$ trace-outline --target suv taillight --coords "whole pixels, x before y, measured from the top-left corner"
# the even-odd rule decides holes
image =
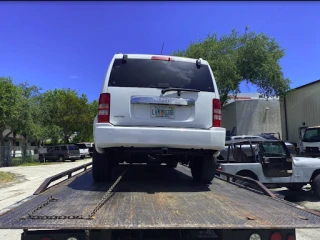
[[[212,106],[212,115],[213,113],[212,120],[212,126],[215,127],[221,127],[221,109],[220,100],[218,99],[213,99]]]
[[[110,94],[108,93],[103,93],[101,94],[100,94],[98,110],[98,123],[107,123],[109,122],[110,110]]]

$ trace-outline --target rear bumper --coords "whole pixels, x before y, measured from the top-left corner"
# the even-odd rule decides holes
[[[103,124],[95,124],[94,133],[94,139],[96,150],[102,154],[104,148],[124,147],[149,148],[168,148],[191,149],[217,150],[218,151],[222,150],[225,146],[225,140],[226,132],[224,128],[199,129],[177,128],[155,127],[116,127],[110,124]]]

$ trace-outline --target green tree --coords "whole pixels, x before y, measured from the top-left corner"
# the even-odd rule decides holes
[[[0,146],[4,146],[4,135],[3,137],[4,130],[8,129],[11,124],[12,120],[18,117],[19,111],[19,102],[20,94],[19,90],[13,83],[12,79],[10,78],[1,77],[0,80]]]
[[[88,103],[86,107],[87,109],[87,113],[85,119],[83,119],[85,123],[84,124],[77,132],[77,136],[73,139],[73,142],[93,142],[93,122],[98,110],[98,102],[95,100],[90,103]]]
[[[284,55],[284,50],[274,39],[267,36],[263,33],[259,34],[249,31],[247,27],[245,31],[242,35],[234,29],[230,34],[219,37],[215,34],[209,34],[206,39],[191,43],[186,50],[180,50],[176,51],[171,55],[195,58],[202,58],[208,61],[211,67],[216,79],[220,94],[220,99],[223,106],[227,102],[229,93],[235,95],[240,93],[240,83],[244,81],[249,82],[257,86],[258,92],[269,97],[283,95],[289,89],[290,79],[284,78],[279,61]]]
[[[73,90],[69,89],[57,89],[53,90],[50,90],[43,94],[41,101],[42,108],[43,114],[44,119],[43,120],[44,125],[50,127],[54,127],[58,133],[62,133],[62,137],[65,143],[69,143],[69,138],[76,132],[80,132],[83,127],[88,121],[89,113],[86,96],[83,94],[79,97],[77,92]]]
[[[38,128],[38,123],[39,119],[38,118],[39,114],[35,114],[39,111],[39,106],[37,101],[37,97],[39,96],[41,89],[36,86],[31,86],[26,82],[20,83],[17,87],[19,91],[18,99],[17,103],[18,113],[12,120],[9,125],[11,130],[13,133],[13,149],[15,154],[15,149],[16,135],[19,134],[24,137],[25,141],[24,142],[24,154],[26,153],[27,143],[30,138],[36,139],[36,136]]]

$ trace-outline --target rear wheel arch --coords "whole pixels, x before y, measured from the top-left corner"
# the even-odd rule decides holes
[[[318,169],[314,171],[310,179],[310,183],[311,182],[319,175],[320,175],[320,169]]]
[[[259,180],[256,174],[250,170],[241,170],[237,172],[236,175],[242,176],[249,177],[255,180],[259,181]]]

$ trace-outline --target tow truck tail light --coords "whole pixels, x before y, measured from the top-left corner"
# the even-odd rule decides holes
[[[271,235],[270,240],[283,240],[282,236],[280,232],[275,232]]]
[[[104,93],[100,94],[98,110],[98,123],[108,123],[110,118],[110,94],[108,93]]]
[[[221,127],[221,107],[220,100],[218,99],[213,99],[212,106],[212,112],[213,116],[212,117],[212,126],[215,127]]]

